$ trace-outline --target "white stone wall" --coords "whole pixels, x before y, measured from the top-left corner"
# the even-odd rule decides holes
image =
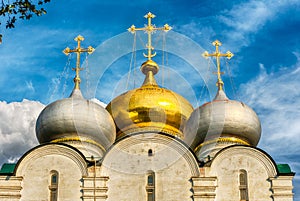
[[[22,182],[21,201],[46,201],[50,199],[50,191],[49,189],[51,176],[50,172],[54,170],[58,172],[58,196],[60,201],[81,201],[82,191],[81,193],[82,179],[83,175],[86,174],[86,169],[84,160],[78,152],[66,146],[52,144],[39,147],[33,150],[22,159],[17,169],[16,175],[23,178]]]
[[[292,182],[293,176],[285,175],[281,175],[273,178],[269,178],[272,183],[272,187],[271,189],[273,193],[272,196],[274,200],[275,201],[293,201],[293,194],[294,196],[293,192],[292,194],[293,186]]]
[[[245,170],[247,173],[248,186],[248,190],[249,200],[262,201],[266,201],[268,200],[273,201],[273,193],[271,190],[271,178],[276,177],[277,174],[275,165],[269,156],[257,149],[251,147],[243,146],[235,146],[224,149],[220,152],[213,160],[210,168],[206,168],[206,177],[211,176],[217,176],[216,201],[233,201],[240,200],[239,177],[240,170]],[[286,200],[290,200],[289,198]]]
[[[155,175],[155,200],[172,201],[185,201],[192,200],[192,183],[191,178],[200,175],[197,163],[194,157],[186,147],[176,140],[168,136],[164,136],[159,134],[147,134],[135,135],[122,140],[113,147],[105,157],[101,169],[101,175],[110,177],[107,183],[108,189],[108,197],[107,201],[147,201],[146,197],[147,193],[146,189],[147,183],[147,176],[149,171],[153,171]],[[150,148],[154,155],[149,157],[148,152]]]
[[[17,201],[20,199],[21,195],[20,191],[22,190],[21,183],[23,178],[22,177],[10,176],[0,176],[0,200],[3,201]]]
[[[236,146],[228,147],[218,153],[213,160],[204,167],[199,168],[194,156],[180,141],[165,135],[148,133],[128,137],[116,143],[106,154],[101,164],[91,164],[90,168],[81,153],[66,145],[56,144],[50,144],[39,146],[25,154],[18,163],[15,176],[0,176],[0,201],[45,201],[50,199],[50,173],[52,169],[59,172],[58,201],[147,201],[147,177],[151,171],[155,173],[155,200],[167,201],[240,201],[239,176],[240,170],[246,170],[248,178],[248,184],[249,200],[262,201],[293,201],[292,184],[293,175],[278,175],[274,162],[268,155],[256,148],[244,146]],[[148,154],[151,148],[152,156]]]

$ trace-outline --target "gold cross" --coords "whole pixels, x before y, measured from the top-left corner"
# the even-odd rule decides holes
[[[74,70],[76,73],[76,75],[74,79],[75,87],[75,89],[80,89],[79,85],[80,85],[81,80],[79,74],[80,71],[84,69],[82,68],[80,68],[80,54],[84,52],[88,52],[86,53],[90,54],[94,52],[94,48],[90,46],[87,48],[81,48],[81,41],[85,40],[83,39],[85,38],[80,35],[79,35],[73,40],[77,41],[77,48],[72,50],[68,47],[63,50],[63,52],[65,55],[69,55],[69,53],[74,53],[74,51],[77,55],[77,58],[76,67],[71,69]]]
[[[217,63],[217,72],[218,80],[216,84],[219,90],[223,90],[223,86],[224,84],[221,78],[221,74],[225,74],[224,73],[220,71],[220,57],[227,57],[227,59],[229,59],[235,55],[229,51],[226,52],[226,54],[219,52],[219,46],[221,46],[222,45],[220,41],[217,40],[212,43],[216,48],[216,50],[213,54],[212,52],[211,54],[206,51],[201,55],[205,57],[205,58],[210,57],[216,57]]]
[[[152,50],[154,50],[151,43],[151,34],[157,30],[162,30],[166,32],[167,32],[173,28],[166,24],[162,27],[156,27],[156,26],[152,24],[151,20],[156,16],[150,12],[149,13],[144,16],[144,17],[148,19],[148,25],[144,25],[146,26],[142,28],[136,28],[133,24],[128,30],[129,32],[134,33],[137,31],[144,31],[148,33],[148,43],[146,46],[146,47],[148,50],[148,54],[143,53],[144,56],[149,60],[156,55],[156,52],[152,53]]]

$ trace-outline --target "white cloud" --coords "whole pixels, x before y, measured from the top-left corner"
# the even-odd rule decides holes
[[[278,72],[267,73],[262,63],[260,64],[261,72],[257,77],[248,83],[241,86],[242,96],[245,101],[258,112],[262,123],[263,133],[260,146],[274,154],[282,153],[283,154],[296,153],[300,151],[300,138],[298,137],[300,133],[300,127],[299,123],[300,119],[300,92],[297,88],[300,78],[300,64],[290,69],[286,69],[284,68]],[[284,151],[281,150],[284,146]],[[280,141],[280,147],[278,144]]]
[[[183,33],[187,35],[191,38],[197,41],[209,41],[210,37],[212,37],[216,35],[216,31],[210,26],[206,25],[208,22],[208,21],[212,21],[208,18],[203,18],[205,19],[195,19],[190,22],[191,23],[180,25],[178,25],[174,27],[174,30],[180,32],[178,33]],[[205,25],[204,27],[203,24],[205,24]]]
[[[25,82],[28,89],[29,90],[33,92],[35,92],[35,89],[33,85],[32,81],[27,81]]]
[[[8,103],[4,101],[0,101],[0,159],[0,168],[3,163],[8,162],[12,163],[17,161],[25,152],[39,144],[36,138],[35,129],[36,120],[38,116],[42,110],[45,106],[37,101],[32,101],[24,99],[22,102],[16,102]],[[106,106],[104,103],[94,98],[93,97],[92,101],[104,107]]]
[[[232,28],[231,30],[226,32],[227,37],[236,40],[234,41],[239,41],[240,46],[248,45],[250,41],[250,35],[255,33],[262,29],[265,24],[269,21],[275,20],[278,15],[279,17],[281,12],[284,12],[285,8],[290,8],[295,5],[299,5],[299,1],[295,0],[285,1],[263,0],[253,0],[245,2],[233,6],[231,10],[225,10],[222,14],[218,16],[218,19],[226,25]]]
[[[277,72],[267,72],[263,64],[260,64],[260,72],[258,76],[251,81],[241,86],[240,90],[242,95],[242,99],[257,112],[262,124],[262,137],[258,146],[271,155],[277,163],[288,163],[291,167],[292,171],[299,172],[300,142],[299,134],[300,136],[300,92],[298,88],[300,77],[300,53],[293,53],[298,57],[298,61],[293,67],[283,67]],[[295,189],[298,189],[300,185],[300,177],[297,173],[294,180]],[[295,199],[300,197],[300,195],[295,194]]]
[[[0,165],[5,162],[15,162],[23,154],[31,148],[38,144],[35,133],[35,125],[36,119],[41,111],[45,106],[39,102],[35,101],[30,101],[25,99],[21,102],[16,102],[8,103],[0,101],[0,157]]]
[[[234,29],[239,31],[240,34],[243,34],[251,32],[255,32],[262,26],[263,26],[266,21],[272,17],[273,13],[273,12],[268,4],[262,1],[250,1],[250,2],[239,4],[235,6],[230,10],[228,12],[224,12],[223,15],[219,16],[219,19],[225,23],[227,25],[234,28]]]

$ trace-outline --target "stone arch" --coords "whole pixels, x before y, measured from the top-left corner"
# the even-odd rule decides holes
[[[211,163],[211,167],[217,166],[217,164],[222,162],[223,158],[228,158],[228,156],[237,155],[243,155],[254,158],[263,165],[267,173],[269,178],[274,177],[278,174],[278,172],[277,167],[275,162],[269,154],[258,148],[249,146],[241,145],[234,145],[232,146],[226,147],[216,154],[214,158]]]
[[[185,159],[185,160],[188,164],[192,176],[195,177],[199,176],[200,174],[198,162],[194,154],[184,142],[171,135],[159,133],[145,133],[141,134],[139,133],[129,136],[127,136],[118,141],[108,150],[103,158],[103,159],[102,163],[105,167],[113,157],[115,153],[119,152],[119,154],[123,150],[129,149],[129,147],[134,145],[136,144],[149,142],[152,143],[156,143],[164,145],[169,147],[173,150],[181,157]],[[155,156],[159,153],[155,152]],[[148,154],[148,148],[147,151],[147,156]]]
[[[19,160],[16,166],[15,170],[14,175],[18,176],[22,176],[26,171],[26,169],[30,163],[32,163],[37,159],[44,156],[53,154],[58,155],[60,155],[68,158],[72,160],[79,167],[80,171],[83,176],[87,176],[88,175],[87,168],[87,163],[82,153],[80,152],[76,149],[68,145],[55,143],[50,143],[46,144],[43,144],[36,147],[30,150],[23,155]]]

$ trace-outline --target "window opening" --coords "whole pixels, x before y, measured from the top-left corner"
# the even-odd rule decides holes
[[[149,149],[148,152],[148,156],[153,156],[153,152],[152,149]]]
[[[147,194],[147,201],[155,201],[155,173],[153,171],[149,171],[149,173],[147,175],[147,184],[146,188]]]
[[[249,201],[248,193],[248,189],[247,172],[244,170],[240,170],[239,176],[239,180],[240,186],[239,185],[240,193],[240,200],[243,201]]]
[[[57,201],[58,195],[58,172],[54,170],[53,169],[50,173],[50,184],[49,188],[50,192],[50,201]]]

